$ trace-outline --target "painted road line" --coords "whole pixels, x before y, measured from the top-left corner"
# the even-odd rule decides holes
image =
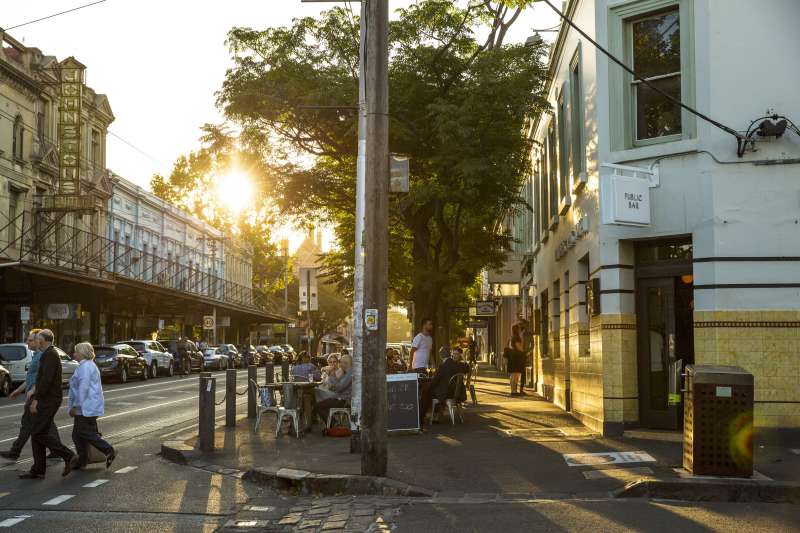
[[[94,481],[83,485],[84,488],[94,488],[106,483],[110,480],[107,479],[98,479]]]
[[[129,466],[122,468],[113,472],[116,474],[123,474],[128,473],[138,468],[137,466]]]
[[[148,398],[146,399],[151,399],[160,400],[167,399],[167,397],[161,396],[151,395],[146,397]]]
[[[110,400],[110,403],[113,403],[114,405],[126,407],[137,405],[135,402],[127,402],[114,400]]]
[[[271,506],[245,506],[245,510],[249,511],[258,512],[270,512],[275,510],[275,507]]]
[[[74,497],[76,495],[61,495],[51,499],[43,503],[42,505],[53,506],[59,505],[64,502]]]
[[[592,466],[610,464],[617,464],[643,462],[656,462],[656,460],[646,452],[642,451],[634,451],[614,452],[610,451],[608,452],[573,454],[561,454],[569,467]]]
[[[14,526],[27,519],[33,515],[17,515],[17,516],[0,521],[0,527],[6,528]]]

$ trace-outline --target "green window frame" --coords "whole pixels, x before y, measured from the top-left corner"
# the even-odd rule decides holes
[[[572,191],[576,193],[585,185],[587,180],[586,169],[586,150],[584,129],[585,125],[585,117],[581,47],[579,45],[570,63],[570,120],[571,124],[570,133],[572,172]]]
[[[559,164],[558,167],[559,198],[558,205],[558,215],[562,216],[567,213],[571,204],[571,192],[569,171],[570,165],[570,159],[569,126],[567,120],[568,113],[567,106],[566,91],[567,87],[566,84],[562,85],[557,100],[557,129],[558,155]]]
[[[552,120],[548,128],[547,137],[547,153],[549,173],[548,179],[549,185],[549,221],[548,228],[553,229],[558,225],[558,203],[559,199],[558,188],[558,162],[555,120]]]
[[[677,7],[680,24],[680,93],[682,102],[690,106],[695,104],[694,22],[693,18],[694,0],[637,0],[617,5],[609,8],[608,38],[610,52],[623,60],[628,67],[633,67],[632,34],[632,24],[636,21]],[[611,140],[611,151],[618,151],[694,138],[696,134],[696,120],[693,114],[681,108],[681,133],[645,139],[636,139],[635,85],[633,76],[623,70],[619,66],[609,62],[609,109]]]

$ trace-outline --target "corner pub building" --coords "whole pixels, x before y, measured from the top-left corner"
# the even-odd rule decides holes
[[[521,301],[530,303],[535,345],[531,372],[537,392],[573,414],[587,426],[606,435],[619,435],[627,427],[681,429],[683,406],[670,404],[670,375],[691,363],[737,365],[755,375],[755,430],[800,430],[800,130],[799,69],[774,67],[800,56],[800,42],[793,27],[800,18],[800,2],[755,3],[745,0],[569,0],[563,8],[574,24],[647,80],[692,109],[681,108],[631,76],[565,22],[550,53],[547,92],[553,111],[532,119],[529,134],[534,142],[533,173],[521,190],[533,212],[510,214],[505,223],[515,235],[531,234],[508,263],[524,265],[519,273]],[[697,110],[734,131],[712,124],[692,111]],[[769,53],[751,43],[769,42]]]

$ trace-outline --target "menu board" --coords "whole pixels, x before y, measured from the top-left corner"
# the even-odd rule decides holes
[[[420,430],[419,419],[419,390],[418,375],[414,373],[407,373],[403,374],[393,374],[387,375],[387,391],[388,431],[416,431]]]

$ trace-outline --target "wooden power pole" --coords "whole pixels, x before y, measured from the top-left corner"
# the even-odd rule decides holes
[[[370,0],[367,5],[366,52],[366,98],[367,104],[364,244],[364,316],[354,318],[364,320],[361,413],[361,471],[363,475],[385,476],[387,469],[387,411],[385,357],[387,334],[388,252],[388,204],[389,182],[388,119],[388,0]]]

